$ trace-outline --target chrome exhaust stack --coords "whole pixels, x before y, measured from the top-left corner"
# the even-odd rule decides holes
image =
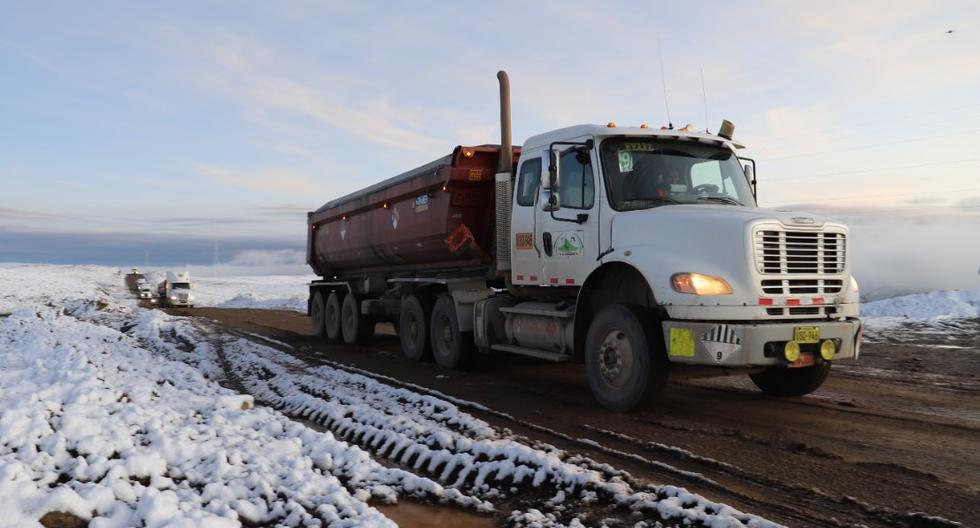
[[[513,192],[513,155],[511,129],[511,114],[509,78],[506,72],[502,70],[497,73],[500,89],[500,110],[501,144],[497,172],[495,176],[495,213],[496,267],[497,273],[510,271],[510,227]]]

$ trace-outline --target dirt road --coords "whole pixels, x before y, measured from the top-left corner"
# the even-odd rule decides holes
[[[308,319],[300,313],[261,310],[200,308],[176,313],[207,318],[245,337],[288,344],[291,352],[312,363],[328,361],[486,406],[463,406],[468,412],[514,434],[558,446],[630,472],[636,479],[682,486],[707,497],[790,526],[980,526],[980,335],[980,321],[940,338],[927,332],[875,336],[878,342],[865,344],[860,362],[836,365],[829,381],[816,394],[801,398],[771,398],[757,392],[746,377],[673,382],[654,406],[632,414],[612,414],[598,407],[592,400],[581,365],[547,363],[514,356],[483,357],[470,372],[444,372],[432,364],[408,362],[400,357],[397,337],[383,324],[369,345],[354,348],[310,337]]]

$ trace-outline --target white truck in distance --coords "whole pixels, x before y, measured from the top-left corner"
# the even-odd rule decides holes
[[[195,298],[192,293],[193,286],[188,271],[176,273],[172,272],[167,272],[166,279],[158,285],[158,292],[161,306],[170,307],[185,307],[189,308],[193,307]]]
[[[137,290],[138,298],[142,301],[146,301],[155,304],[157,303],[157,297],[154,292],[151,284],[144,279],[140,279],[137,284]]]
[[[413,361],[432,357],[444,368],[460,368],[474,348],[483,353],[515,353],[556,361],[584,361],[591,390],[600,404],[617,411],[631,410],[664,387],[668,374],[691,376],[746,374],[765,393],[784,396],[809,394],[823,383],[835,359],[858,357],[861,332],[858,286],[851,273],[848,227],[817,215],[757,207],[754,161],[738,157],[733,125],[725,120],[718,134],[682,130],[590,125],[572,126],[533,136],[523,144],[515,173],[510,138],[509,82],[501,71],[501,146],[457,147],[451,155],[329,203],[308,215],[308,262],[323,279],[310,283],[310,313],[316,333],[353,344],[378,320],[397,321],[403,355]],[[498,159],[493,185],[487,186],[479,164],[488,154]],[[493,222],[470,211],[494,202]],[[472,256],[479,266],[468,268],[463,259]]]

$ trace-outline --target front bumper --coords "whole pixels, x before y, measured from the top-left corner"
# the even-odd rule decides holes
[[[794,329],[803,326],[820,328],[820,340],[831,339],[839,340],[839,345],[834,359],[858,358],[862,325],[858,318],[832,321],[806,321],[751,323],[727,323],[669,320],[662,323],[664,340],[669,360],[676,363],[733,367],[770,366],[787,364],[781,353],[784,343],[794,339]],[[804,345],[804,353],[808,352],[809,345]],[[769,343],[769,355],[765,352]]]

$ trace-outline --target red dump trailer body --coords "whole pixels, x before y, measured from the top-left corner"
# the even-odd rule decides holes
[[[390,276],[400,274],[411,275],[452,270],[491,268],[494,250],[494,178],[501,148],[495,144],[472,147],[458,146],[447,156],[364,189],[329,202],[308,215],[307,262],[319,276],[330,278],[342,278],[380,272]],[[515,165],[520,149],[514,149]]]

